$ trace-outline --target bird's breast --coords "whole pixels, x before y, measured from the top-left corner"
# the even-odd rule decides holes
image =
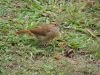
[[[60,28],[59,27],[56,27],[52,28],[51,32],[55,34],[58,34],[60,30]]]

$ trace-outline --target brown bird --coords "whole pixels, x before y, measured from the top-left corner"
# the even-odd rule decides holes
[[[30,34],[28,35],[33,35],[34,36],[35,34],[36,38],[37,38],[44,44],[45,44],[52,40],[59,35],[60,31],[59,25],[61,24],[61,21],[56,21],[50,24],[46,24],[41,26],[37,28],[35,28],[28,30],[21,30],[17,31],[17,34],[26,33]]]

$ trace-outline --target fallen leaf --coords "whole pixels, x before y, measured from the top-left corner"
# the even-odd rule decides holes
[[[60,60],[62,57],[61,53],[60,52],[56,52],[54,55],[54,57],[56,60]]]

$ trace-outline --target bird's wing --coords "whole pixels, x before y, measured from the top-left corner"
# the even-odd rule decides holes
[[[30,30],[33,34],[42,36],[46,36],[50,31],[50,27],[48,26],[43,27],[45,26],[42,27],[33,29],[34,30]]]

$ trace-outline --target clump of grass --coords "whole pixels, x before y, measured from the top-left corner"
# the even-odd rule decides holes
[[[74,49],[74,50],[76,53],[77,54],[82,51],[94,52],[91,54],[85,56],[87,57],[84,57],[89,59],[87,60],[99,60],[100,56],[99,47],[100,49],[100,43],[98,40],[94,39],[92,35],[88,32],[86,30],[87,28],[92,30],[92,33],[98,37],[100,32],[99,10],[100,5],[99,2],[96,2],[96,4],[92,6],[87,5],[87,2],[85,1],[81,1],[83,2],[76,0],[77,1],[72,0],[70,1],[60,0],[62,1],[56,0],[43,1],[41,0],[20,0],[16,1],[12,0],[0,0],[0,62],[1,60],[0,65],[0,74],[4,75],[6,74],[13,75],[20,74],[24,74],[28,75],[29,74],[36,75],[40,73],[42,75],[51,75],[55,74],[60,75],[66,75],[66,74],[70,75],[77,74],[74,69],[75,67],[62,59],[63,61],[60,62],[53,60],[52,56],[54,55],[52,54],[58,51],[62,52],[66,49],[61,46],[60,45],[59,47],[60,43],[64,43],[65,47],[68,45],[69,46]],[[64,33],[63,32],[60,38],[59,36],[60,41],[56,41],[52,42],[50,46],[46,48],[40,48],[38,45],[38,40],[26,34],[17,36],[15,32],[18,30],[23,29],[31,29],[40,25],[43,23],[49,23],[57,19],[63,19],[63,22],[60,27]],[[89,69],[85,67],[85,68],[80,69],[82,74],[93,74],[97,71],[98,67],[94,67],[97,69],[93,69],[91,66]],[[93,72],[95,72],[94,73],[90,73]],[[50,61],[52,62],[47,62]]]

